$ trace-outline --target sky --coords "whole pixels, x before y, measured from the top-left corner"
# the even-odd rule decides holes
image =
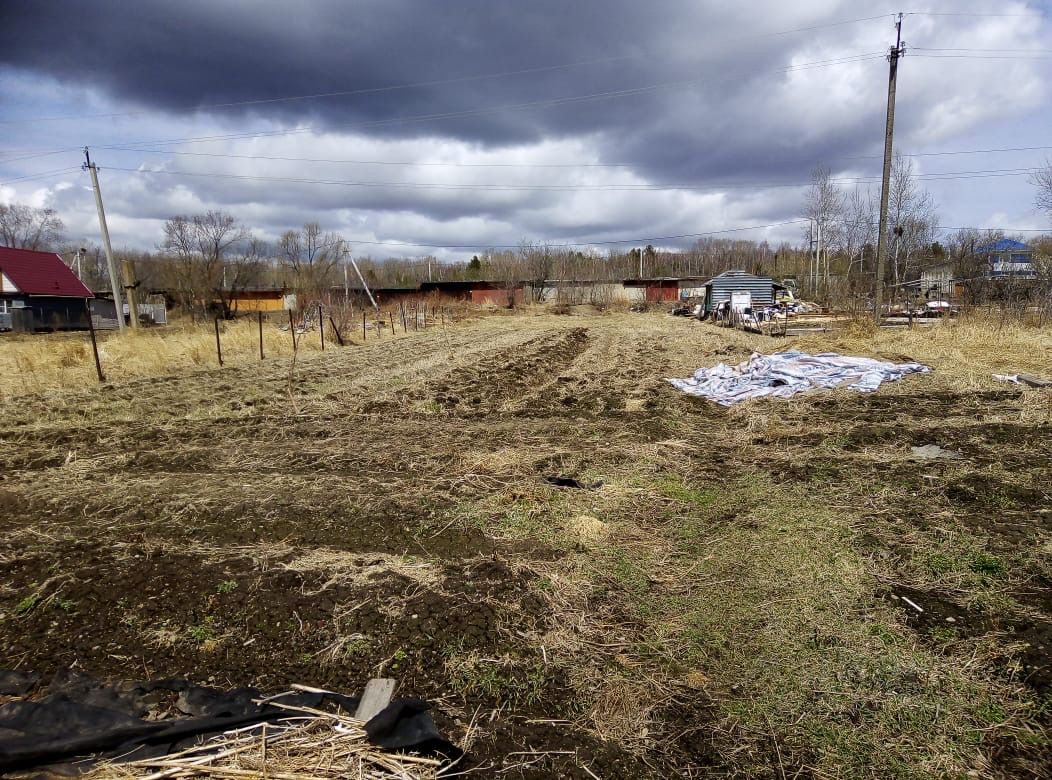
[[[356,256],[467,258],[483,249],[543,241],[605,251],[649,243],[666,248],[686,247],[702,235],[802,243],[804,194],[814,168],[827,167],[844,188],[879,187],[888,79],[887,58],[900,10],[906,52],[899,69],[895,149],[909,156],[938,205],[940,225],[1025,231],[1052,228],[1036,207],[1026,172],[1052,159],[1052,0],[929,0],[916,8],[854,2],[679,0],[319,0],[297,4],[268,0],[96,1],[4,0],[0,5],[0,203],[19,202],[56,209],[71,244],[98,242],[99,230],[83,149],[97,162],[114,246],[156,250],[167,217],[219,209],[231,213],[267,241],[310,220],[347,238]]]

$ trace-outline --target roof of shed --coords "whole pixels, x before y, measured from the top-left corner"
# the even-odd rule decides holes
[[[0,247],[0,269],[17,288],[21,294],[34,295],[85,298],[94,298],[92,293],[76,276],[56,253],[4,247]]]
[[[720,274],[705,282],[702,286],[706,286],[717,280],[728,280],[748,278],[768,282],[775,284],[770,277],[756,275],[740,270],[729,270]],[[776,284],[775,286],[785,288],[781,285]]]

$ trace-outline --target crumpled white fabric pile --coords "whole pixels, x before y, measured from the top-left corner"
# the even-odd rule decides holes
[[[931,372],[930,367],[917,363],[895,363],[862,357],[843,356],[836,353],[810,354],[798,351],[789,351],[768,355],[754,354],[746,361],[734,367],[721,363],[711,368],[701,368],[690,378],[666,380],[685,393],[703,397],[727,407],[752,398],[771,397],[788,398],[802,392],[820,388],[830,389],[842,386],[862,392],[874,392],[884,381],[895,381],[909,374]]]

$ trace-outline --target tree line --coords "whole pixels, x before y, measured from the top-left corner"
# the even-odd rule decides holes
[[[732,268],[782,279],[791,278],[803,296],[835,305],[870,296],[875,282],[879,192],[870,187],[843,188],[825,167],[815,168],[800,214],[808,223],[799,244],[707,237],[682,250],[663,250],[651,246],[613,248],[606,251],[581,250],[554,243],[521,241],[517,247],[482,251],[460,261],[438,261],[434,256],[378,258],[356,253],[353,257],[370,288],[414,288],[422,282],[482,279],[507,284],[528,281],[532,290],[544,290],[544,282],[611,281],[639,277],[711,277]],[[165,223],[155,251],[117,250],[118,260],[129,257],[135,265],[140,290],[162,291],[176,304],[187,310],[218,307],[224,315],[233,314],[238,293],[255,288],[283,289],[303,297],[302,301],[328,300],[342,288],[361,288],[357,273],[349,263],[354,247],[338,232],[324,230],[317,221],[283,231],[276,241],[267,242],[234,215],[218,209],[198,214],[171,216]],[[889,190],[888,259],[884,281],[892,299],[924,270],[941,264],[963,283],[970,301],[979,302],[997,291],[985,271],[981,247],[1004,236],[1000,233],[963,229],[940,234],[937,204],[919,182],[909,158],[895,157]],[[0,205],[0,245],[60,251],[68,262],[80,248],[64,242],[62,221],[53,210],[18,204]],[[79,252],[79,267],[84,283],[96,290],[108,289],[107,265],[101,247],[91,244]],[[1036,205],[1052,219],[1052,160],[1030,179],[1037,188]],[[1031,239],[1039,280],[1052,280],[1052,235]]]

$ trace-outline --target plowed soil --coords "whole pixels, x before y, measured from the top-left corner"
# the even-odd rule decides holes
[[[469,750],[478,777],[832,776],[869,776],[826,754],[817,730],[799,735],[790,719],[747,711],[748,667],[730,658],[743,630],[758,638],[775,629],[752,617],[734,629],[693,611],[739,589],[748,568],[704,570],[725,540],[763,528],[782,495],[804,502],[782,510],[797,520],[839,505],[843,554],[856,561],[860,585],[842,605],[863,626],[879,626],[931,676],[969,657],[968,681],[999,701],[1001,726],[980,719],[942,683],[943,709],[958,718],[938,748],[947,763],[906,768],[969,770],[984,776],[1037,776],[1047,768],[1047,717],[1033,704],[1049,696],[1052,611],[1048,562],[1051,423],[1038,391],[955,385],[949,364],[864,397],[844,391],[728,411],[680,394],[663,380],[721,360],[736,362],[760,341],[660,314],[495,317],[302,358],[0,400],[0,666],[50,675],[69,668],[120,680],[182,676],[198,682],[279,691],[297,683],[355,693],[370,676],[395,676],[401,693],[430,699],[442,730]],[[822,618],[802,629],[819,653],[846,642]],[[957,452],[958,460],[911,462],[909,446],[932,443]],[[578,477],[590,490],[554,486],[546,476]],[[788,586],[763,594],[764,605],[800,595]],[[809,708],[824,713],[826,689],[816,681]],[[853,711],[836,707],[823,716],[850,725]],[[768,494],[754,506],[740,496],[758,485]],[[876,700],[861,692],[861,725]],[[799,592],[825,592],[818,577]]]

